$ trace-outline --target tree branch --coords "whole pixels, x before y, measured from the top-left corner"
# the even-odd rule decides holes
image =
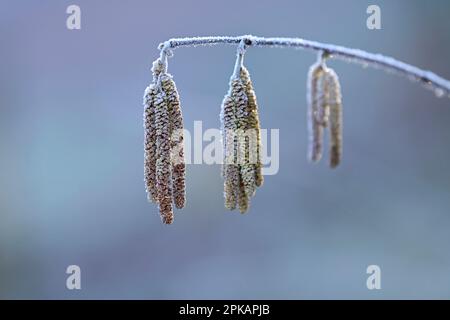
[[[417,67],[383,55],[366,52],[362,50],[349,48],[296,38],[267,38],[248,35],[233,37],[226,36],[208,37],[174,38],[160,44],[161,56],[165,60],[172,49],[185,46],[213,45],[218,44],[238,44],[242,41],[247,47],[254,46],[285,47],[300,48],[323,52],[328,57],[335,57],[346,61],[358,63],[364,66],[371,66],[376,68],[380,68],[400,74],[405,76],[411,80],[420,82],[428,88],[432,89],[439,98],[445,95],[450,96],[450,81],[443,78],[430,71],[423,70]]]

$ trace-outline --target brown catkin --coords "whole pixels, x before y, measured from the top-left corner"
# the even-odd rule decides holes
[[[145,150],[144,167],[144,172],[146,187],[147,197],[149,201],[156,203],[157,201],[156,176],[156,152],[155,107],[154,103],[156,98],[156,90],[154,84],[152,84],[146,88],[144,98],[144,118],[145,138],[144,146]]]
[[[158,204],[161,218],[164,224],[173,224],[174,217],[172,202],[178,208],[183,208],[186,202],[185,181],[185,165],[183,144],[184,140],[183,131],[183,120],[179,95],[173,78],[166,70],[166,64],[159,58],[152,63],[153,81],[145,91],[144,98],[145,155],[144,170],[148,199]]]
[[[173,223],[172,193],[170,181],[171,177],[170,145],[170,129],[169,108],[166,97],[161,88],[158,92],[155,103],[155,117],[156,139],[157,158],[156,163],[156,182],[158,193],[158,200],[160,213],[163,223],[168,224]]]
[[[245,213],[248,211],[250,201],[250,197],[247,195],[246,188],[244,181],[241,180],[243,179],[239,179],[239,201],[238,199],[239,209],[240,213],[244,214]]]
[[[322,79],[324,75],[324,69],[322,64],[316,63],[310,67],[308,74],[307,89],[308,117],[308,128],[309,144],[308,157],[310,161],[315,162],[319,161],[322,157],[324,124],[318,121],[319,110],[319,106],[322,102],[324,93],[320,84],[323,83]]]
[[[343,124],[342,115],[342,100],[341,89],[338,77],[334,70],[327,68],[326,77],[326,81],[329,92],[327,98],[330,109],[330,167],[333,168],[337,167],[341,161],[342,153],[342,122]]]
[[[155,117],[155,102],[157,94],[157,90],[156,86],[157,80],[164,68],[164,66],[159,58],[153,62],[151,70],[153,79],[151,84],[146,89],[144,95],[144,127],[145,131],[144,138],[144,174],[146,187],[147,197],[150,202],[158,203],[158,196],[156,180],[156,161],[157,157],[156,153],[156,140]]]
[[[250,159],[255,161],[250,161],[253,165],[255,173],[255,183],[257,187],[261,186],[263,183],[261,156],[262,145],[261,141],[260,124],[259,116],[258,107],[256,96],[250,76],[248,71],[243,65],[241,68],[241,78],[245,87],[245,91],[248,99],[248,107],[247,130],[252,130],[249,136],[256,141],[250,141],[249,150],[250,155]]]
[[[170,134],[171,140],[170,144],[171,150],[172,178],[172,182],[173,198],[175,206],[179,209],[184,208],[186,199],[185,188],[185,166],[183,140],[184,140],[183,133],[183,120],[179,95],[174,81],[171,75],[167,74],[161,75],[161,84],[167,98],[169,106],[170,128]]]
[[[240,178],[239,169],[238,165],[234,164],[228,164],[225,169],[224,193],[225,203],[225,208],[232,210],[236,208],[239,197],[239,188]]]

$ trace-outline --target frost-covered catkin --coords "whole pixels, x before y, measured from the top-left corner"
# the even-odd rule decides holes
[[[224,178],[224,189],[225,207],[230,210],[234,210],[237,204],[239,183],[239,169],[236,163],[236,156],[235,133],[237,126],[235,116],[235,103],[230,91],[223,99],[221,110],[222,136],[224,151],[224,158],[222,168],[222,174]]]
[[[317,63],[310,67],[308,78],[308,94],[307,98],[308,104],[309,152],[309,159],[314,162],[319,161],[322,155],[323,141],[323,132],[325,128],[329,128],[329,163],[331,168],[335,168],[341,162],[342,154],[342,102],[341,89],[338,77],[334,70],[326,66],[322,55]]]
[[[327,79],[326,75],[328,68],[325,67],[317,80],[317,87],[316,98],[317,110],[315,114],[315,119],[323,128],[327,128],[329,123],[330,110],[329,101],[329,83]]]
[[[165,73],[161,78],[161,85],[166,95],[169,107],[170,127],[170,136],[171,140],[170,144],[171,150],[172,178],[172,187],[174,204],[179,209],[184,208],[186,199],[185,192],[185,166],[183,140],[183,121],[179,96],[175,83],[171,75]]]
[[[319,105],[324,104],[323,100],[324,94],[322,86],[324,74],[324,66],[320,63],[316,63],[310,67],[308,74],[307,89],[308,117],[308,134],[309,144],[308,157],[310,161],[315,162],[319,161],[322,156],[324,123],[319,121]],[[320,113],[324,113],[324,107]]]
[[[239,210],[243,213],[247,211],[249,198],[253,195],[256,187],[254,167],[250,162],[248,150],[248,141],[247,130],[249,113],[248,110],[248,98],[245,91],[245,87],[240,77],[232,80],[231,83],[231,93],[235,103],[235,112],[237,131],[236,129],[237,145],[237,151],[239,170],[240,175]]]
[[[328,89],[328,94],[327,98],[330,111],[330,117],[329,121],[330,125],[330,142],[329,140],[330,148],[330,167],[334,168],[338,166],[341,160],[342,154],[342,107],[342,100],[341,89],[338,77],[334,70],[327,68],[326,77],[326,81]]]
[[[255,194],[256,188],[263,183],[261,159],[261,147],[260,126],[257,101],[248,70],[239,62],[239,55],[235,71],[230,81],[230,88],[222,103],[221,116],[222,138],[224,145],[224,163],[222,174],[225,180],[224,185],[225,207],[232,210],[238,206],[241,213],[247,212],[249,207],[251,197]]]
[[[171,224],[174,218],[173,214],[172,201],[171,174],[170,147],[170,130],[169,107],[165,93],[160,89],[158,92],[155,104],[155,117],[156,139],[157,158],[156,163],[156,178],[158,194],[158,201],[161,218],[164,223]]]
[[[249,155],[250,161],[253,165],[255,173],[255,183],[257,187],[261,186],[263,183],[261,155],[262,143],[261,144],[260,122],[259,118],[258,105],[255,92],[253,86],[249,73],[245,66],[241,66],[241,78],[245,87],[245,91],[248,99],[248,107],[247,130],[249,133],[250,140],[249,147]]]
[[[152,84],[146,88],[144,98],[144,123],[145,135],[144,146],[145,150],[144,161],[144,171],[147,196],[148,200],[157,203],[156,174],[156,150],[155,109],[154,102],[156,98],[156,90],[154,84]]]
[[[185,165],[183,143],[183,120],[179,95],[174,81],[171,75],[167,73],[167,62],[163,63],[161,57],[153,62],[152,70],[153,74],[153,81],[146,90],[144,95],[145,159],[145,174],[146,188],[149,200],[158,204],[162,222],[170,225],[174,221],[173,204],[178,208],[183,208],[186,202],[185,189]]]
[[[164,68],[164,67],[160,59],[156,59],[153,63],[151,68],[153,80],[151,84],[146,89],[144,95],[144,140],[144,173],[147,196],[149,201],[157,203],[158,201],[156,181],[156,140],[155,117],[155,104],[157,92],[157,88],[156,86],[157,80]]]

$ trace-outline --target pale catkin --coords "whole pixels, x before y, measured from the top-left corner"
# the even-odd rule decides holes
[[[245,129],[245,120],[247,116],[247,105],[248,103],[243,82],[237,77],[233,77],[230,81],[230,88],[222,103],[221,113],[222,129],[222,138],[224,145],[224,162],[223,166],[225,207],[230,210],[234,210],[238,204],[241,212],[247,211],[248,205],[248,197],[245,192],[245,188],[242,177],[242,162],[245,161],[245,144],[240,141],[243,137],[243,133]]]
[[[328,104],[330,108],[330,140],[329,144],[330,150],[330,167],[333,168],[337,167],[341,161],[342,155],[342,128],[343,124],[342,113],[342,99],[340,83],[337,75],[333,69],[327,68],[326,77],[326,81],[328,89]]]
[[[249,156],[253,165],[255,173],[255,185],[258,187],[262,185],[264,179],[262,173],[261,150],[262,150],[261,133],[260,123],[259,116],[258,105],[255,92],[253,86],[250,75],[246,67],[242,65],[241,70],[241,78],[243,83],[245,87],[245,91],[248,99],[248,109],[247,130],[252,130],[249,138],[254,140],[250,141],[249,150]]]
[[[317,80],[317,85],[316,98],[315,96],[316,101],[317,109],[315,113],[315,119],[323,128],[327,128],[329,123],[330,111],[329,100],[330,92],[329,83],[326,76],[328,68],[324,67],[320,75]]]
[[[164,224],[171,224],[174,218],[172,204],[172,190],[170,182],[171,178],[170,144],[170,130],[169,107],[165,93],[160,89],[157,94],[157,98],[155,102],[155,117],[156,139],[157,156],[156,165],[156,178],[158,194],[158,201],[161,218]]]
[[[144,172],[147,196],[148,200],[155,203],[157,202],[156,175],[156,150],[155,107],[154,103],[156,98],[156,89],[153,83],[150,86],[146,88],[144,96],[144,147],[145,151],[144,158]]]
[[[236,78],[232,80],[231,87],[232,96],[235,103],[235,109],[237,129],[236,131],[237,141],[238,163],[239,167],[240,179],[239,206],[241,212],[245,213],[248,209],[248,203],[249,199],[254,193],[256,187],[254,167],[249,160],[247,132],[249,112],[248,107],[248,98],[246,94],[244,84],[240,78]]]
[[[232,145],[232,143],[229,147],[230,139],[235,139],[232,138],[230,133],[233,129],[234,123],[235,123],[234,116],[234,104],[230,94],[228,92],[224,98],[221,105],[220,117],[221,127],[221,134],[223,150],[223,155],[222,168],[221,172],[224,179],[225,177],[225,173],[227,164],[227,160],[229,156],[230,150],[229,150]]]
[[[239,182],[239,169],[236,163],[236,155],[235,136],[236,126],[237,128],[235,113],[235,102],[231,95],[231,89],[223,100],[221,109],[222,135],[223,146],[224,150],[223,152],[224,158],[222,166],[222,174],[224,178],[224,191],[225,207],[230,210],[234,210],[237,206]]]
[[[322,157],[323,141],[324,124],[318,121],[319,105],[324,102],[321,102],[323,95],[322,89],[320,85],[323,81],[321,81],[324,75],[324,69],[322,64],[316,63],[310,67],[308,74],[307,89],[308,119],[308,140],[309,144],[308,149],[308,157],[310,161],[315,162],[319,161]]]
[[[156,84],[159,76],[164,69],[164,66],[160,59],[156,59],[153,63],[151,68],[153,81],[146,89],[144,93],[144,173],[147,196],[147,199],[151,202],[158,203],[158,195],[156,181],[156,161],[157,157],[156,152],[156,140],[155,117],[155,104],[157,93],[157,89]]]
[[[172,184],[173,198],[176,208],[180,209],[184,207],[186,202],[185,183],[185,170],[184,149],[183,142],[184,138],[183,133],[183,121],[180,100],[176,85],[171,75],[165,73],[161,78],[161,85],[166,95],[169,107],[170,127],[169,132],[171,140],[170,142],[171,154],[172,176]]]
[[[342,155],[342,100],[341,89],[338,77],[334,70],[326,66],[323,57],[315,64],[311,66],[308,75],[308,86],[307,90],[309,141],[309,157],[311,161],[316,162],[322,157],[323,139],[323,133],[325,128],[329,128],[329,164],[331,168],[337,167],[341,161]]]
[[[231,96],[234,102],[235,106],[234,111],[235,109],[236,132],[237,142],[237,148],[238,164],[243,164],[246,160],[246,145],[244,140],[245,138],[245,133],[247,122],[248,112],[247,108],[248,104],[248,99],[245,93],[245,88],[240,78],[234,78],[231,82]]]
[[[180,209],[184,207],[186,202],[185,181],[185,172],[183,120],[179,95],[173,77],[166,72],[167,65],[159,58],[152,63],[153,82],[145,89],[144,97],[145,157],[144,168],[147,196],[149,200],[158,204],[161,218],[164,224],[172,224],[174,219],[173,204]]]
[[[221,122],[222,138],[224,149],[224,163],[222,171],[224,178],[224,185],[225,207],[232,210],[238,206],[241,213],[247,212],[250,204],[250,198],[255,195],[256,188],[263,183],[261,158],[261,145],[260,126],[257,101],[248,70],[242,64],[230,80],[230,85],[229,90],[222,103],[221,114]]]

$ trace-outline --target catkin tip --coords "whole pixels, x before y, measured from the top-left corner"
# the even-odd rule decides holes
[[[161,221],[165,224],[169,225],[173,223],[174,221],[174,215],[172,214],[168,214],[170,215],[161,216]]]

